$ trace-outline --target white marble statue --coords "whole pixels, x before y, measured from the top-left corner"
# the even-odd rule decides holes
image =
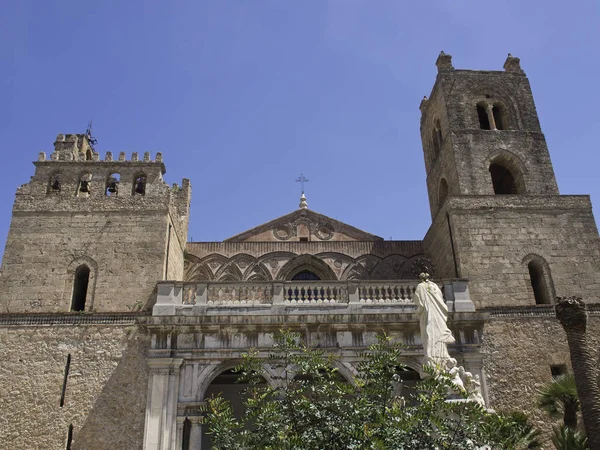
[[[414,301],[417,305],[417,314],[420,319],[420,330],[421,338],[425,353],[424,364],[435,365],[444,369],[450,357],[446,344],[456,342],[447,324],[448,310],[441,291],[437,285],[429,280],[429,274],[421,272],[420,277],[421,281],[417,286],[414,297]]]
[[[485,401],[481,393],[481,384],[479,378],[479,374],[474,376],[469,372],[465,371],[463,381],[466,389],[468,393],[468,400],[472,401],[477,403],[483,407],[485,407]]]
[[[464,368],[461,366],[457,366],[457,361],[453,358],[449,358],[446,362],[446,367],[448,372],[452,377],[451,381],[454,386],[453,392],[454,390],[458,393],[465,391],[465,386],[463,382],[463,377],[461,376],[464,372]]]

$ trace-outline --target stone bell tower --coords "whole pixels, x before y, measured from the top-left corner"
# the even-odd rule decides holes
[[[439,277],[469,277],[471,293],[477,306],[520,306],[552,303],[557,295],[577,295],[597,299],[600,274],[598,235],[588,196],[560,196],[546,142],[540,126],[529,81],[521,68],[519,59],[509,55],[502,71],[457,70],[453,67],[450,56],[442,52],[436,62],[438,73],[430,98],[421,102],[421,133],[427,176],[427,185],[433,223],[424,240],[425,251],[434,262]]]
[[[33,177],[17,190],[3,261],[0,283],[0,309],[2,313],[27,312],[51,313],[74,311],[103,312],[122,312],[140,310],[151,298],[156,282],[162,279],[180,279],[183,275],[183,252],[187,236],[191,189],[189,180],[184,179],[182,185],[170,187],[162,179],[165,169],[160,152],[152,161],[148,152],[140,160],[135,152],[129,161],[122,152],[115,160],[109,151],[101,161],[88,134],[58,134],[55,149],[48,160],[44,152],[40,152]]]

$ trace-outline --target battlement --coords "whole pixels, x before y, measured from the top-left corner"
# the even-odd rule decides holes
[[[162,160],[162,152],[157,152],[154,160],[151,159],[150,152],[144,152],[142,159],[140,159],[137,152],[132,152],[131,159],[127,160],[125,152],[120,152],[117,160],[113,158],[113,152],[107,151],[103,160],[101,160],[98,152],[94,150],[90,150],[92,155],[88,158],[87,154],[83,152],[69,153],[65,153],[63,148],[56,150],[56,142],[55,144],[55,151],[50,154],[49,160],[45,152],[39,152],[38,157],[39,162],[49,161],[60,162],[67,162],[71,161],[82,162],[113,162],[117,163],[130,162],[136,163],[140,162],[147,163],[157,163],[162,165],[162,174],[167,173]],[[74,136],[84,136],[82,135],[66,135],[67,137]]]

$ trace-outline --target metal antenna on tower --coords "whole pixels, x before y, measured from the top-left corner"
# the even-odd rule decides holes
[[[92,119],[90,119],[87,129],[85,134],[88,140],[90,147],[95,150],[93,145],[97,144],[97,139],[95,139],[92,135]]]

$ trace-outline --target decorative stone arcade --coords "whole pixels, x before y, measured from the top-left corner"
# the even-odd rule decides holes
[[[158,282],[157,300],[147,326],[152,336],[149,357],[150,373],[143,448],[153,450],[182,449],[184,442],[189,450],[202,448],[201,414],[200,409],[214,380],[234,367],[249,349],[254,348],[266,357],[272,347],[272,334],[285,327],[301,333],[308,344],[324,348],[336,356],[339,372],[348,379],[355,373],[360,353],[375,340],[378,333],[386,332],[406,345],[405,364],[420,373],[423,354],[415,305],[412,299],[418,280],[398,280],[394,281],[351,281],[227,282]],[[448,280],[440,283],[451,315],[449,323],[457,342],[449,348],[451,355],[467,370],[481,377],[484,399],[487,395],[480,348],[485,313],[476,312],[470,297],[467,280]],[[228,386],[222,385],[224,396],[228,394]]]

